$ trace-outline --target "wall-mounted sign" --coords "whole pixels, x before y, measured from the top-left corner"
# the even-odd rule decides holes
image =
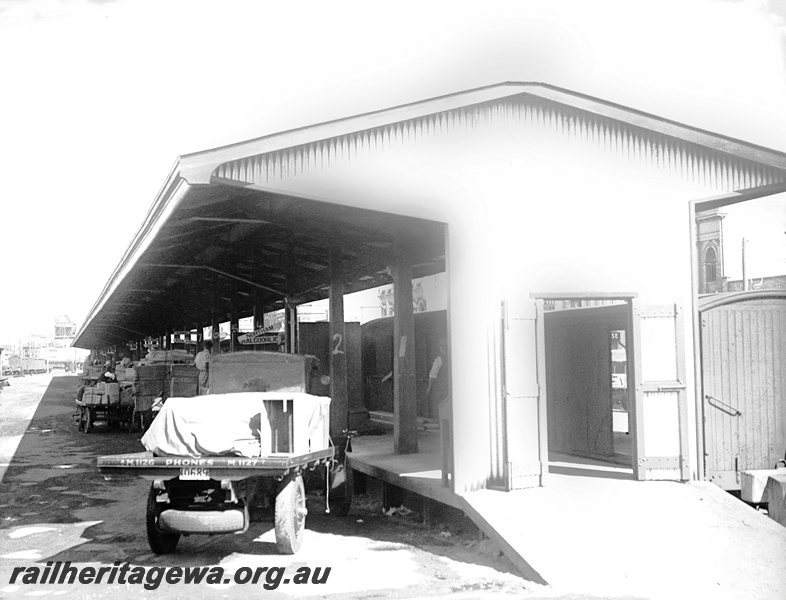
[[[275,323],[262,327],[258,328],[252,332],[245,335],[261,335],[273,333],[278,331],[281,327],[281,323]]]
[[[271,335],[256,334],[256,332],[238,336],[237,340],[242,345],[267,344],[277,344],[279,341],[279,337],[277,334]]]

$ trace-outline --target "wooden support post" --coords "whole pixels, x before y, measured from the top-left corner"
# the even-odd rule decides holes
[[[393,268],[394,290],[394,454],[418,453],[417,426],[417,399],[416,390],[414,318],[412,295],[412,271],[411,244],[403,232],[398,232],[395,241],[395,264]]]
[[[393,507],[397,508],[403,505],[404,501],[404,490],[401,488],[387,482],[383,482],[383,497],[382,501],[383,505],[383,510],[386,511]]]
[[[330,435],[335,439],[343,436],[343,430],[348,429],[348,395],[346,353],[346,338],[344,318],[344,309],[343,284],[341,278],[341,269],[339,253],[335,250],[331,254],[331,282],[329,290],[330,346],[331,405],[330,416]]]
[[[211,318],[211,336],[214,346],[213,353],[218,354],[220,353],[220,321],[214,309]]]
[[[353,490],[354,494],[361,495],[366,495],[368,487],[368,480],[366,474],[356,470],[353,476]]]
[[[232,353],[236,351],[236,338],[238,334],[239,326],[238,312],[235,306],[235,293],[234,288],[230,307],[229,318],[230,331],[229,334],[229,352]]]
[[[298,347],[297,316],[297,307],[289,303],[289,298],[285,303],[284,321],[285,337],[285,344],[282,350],[287,353],[298,353],[299,349]],[[343,323],[343,300],[342,302],[342,325]],[[342,289],[342,301],[343,299],[343,287]]]
[[[252,330],[256,331],[264,326],[264,316],[261,294],[259,290],[255,288],[253,292],[253,325]],[[253,350],[258,350],[259,348],[258,344],[253,344]]]
[[[364,430],[369,424],[369,411],[364,397],[361,349],[362,345],[361,336],[361,327],[359,323],[348,323],[346,327],[347,367],[348,392],[349,404],[349,429],[354,430]]]

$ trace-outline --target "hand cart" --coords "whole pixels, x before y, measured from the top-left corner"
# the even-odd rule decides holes
[[[78,430],[86,434],[90,433],[97,422],[103,422],[113,429],[123,429],[130,432],[133,426],[135,409],[133,393],[130,386],[121,386],[117,384],[100,384],[96,386],[81,388],[77,395],[75,412],[73,416],[78,425]]]

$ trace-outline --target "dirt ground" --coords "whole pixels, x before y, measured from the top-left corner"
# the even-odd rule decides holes
[[[120,432],[100,424],[88,435],[78,432],[72,416],[78,377],[39,375],[13,379],[0,396],[0,452],[0,470],[5,470],[0,489],[0,595],[54,595],[72,597],[124,597],[139,593],[138,585],[37,585],[9,583],[14,567],[45,566],[47,562],[68,561],[79,566],[110,566],[127,562],[134,566],[221,566],[229,573],[245,566],[332,567],[326,584],[298,587],[296,595],[327,595],[340,598],[408,598],[453,595],[525,595],[548,591],[518,577],[509,561],[465,519],[454,514],[439,515],[427,526],[416,512],[402,511],[387,517],[370,484],[368,495],[356,496],[349,517],[325,515],[323,497],[309,496],[307,530],[303,547],[295,557],[277,555],[271,523],[254,524],[246,534],[182,538],[175,554],[157,557],[149,550],[144,529],[145,504],[149,483],[134,476],[113,477],[109,482],[96,470],[95,456],[141,451],[140,433]],[[244,585],[189,585],[188,595],[231,597],[249,592]],[[158,589],[182,595],[184,588],[165,584]],[[288,590],[283,586],[274,592],[286,598]],[[12,458],[9,449],[19,441]]]

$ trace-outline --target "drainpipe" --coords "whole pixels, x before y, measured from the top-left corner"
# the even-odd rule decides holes
[[[742,241],[742,277],[743,291],[748,291],[749,285],[747,274],[746,246],[747,240],[743,236]]]

